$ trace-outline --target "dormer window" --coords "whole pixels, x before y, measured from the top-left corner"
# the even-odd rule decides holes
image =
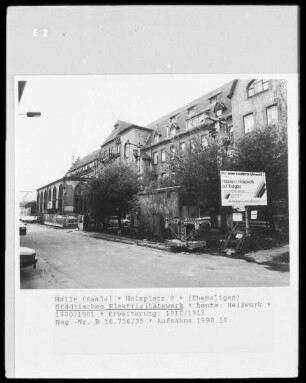
[[[250,82],[247,87],[247,93],[248,97],[251,97],[257,94],[267,90],[269,89],[269,81],[267,80],[254,80]]]
[[[222,109],[218,109],[216,112],[216,116],[219,117],[222,115],[223,111]]]
[[[187,118],[188,118],[194,115],[196,110],[196,106],[193,106],[187,109]]]
[[[170,128],[170,136],[174,136],[176,133],[176,126],[172,125]]]
[[[154,135],[154,141],[157,143],[160,139],[162,136],[160,133],[156,132]]]
[[[215,105],[216,103],[219,99],[220,93],[216,95],[210,98],[209,97],[210,105]]]
[[[187,130],[195,128],[200,126],[203,125],[207,116],[206,113],[202,113],[196,116],[192,117],[186,121],[186,128]]]
[[[175,116],[170,117],[170,124],[176,124],[177,120],[177,116],[179,115],[175,115]]]

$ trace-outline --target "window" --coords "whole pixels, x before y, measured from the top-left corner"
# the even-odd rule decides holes
[[[218,109],[216,112],[216,116],[218,117],[222,115],[223,111],[222,109]]]
[[[218,122],[216,122],[214,126],[215,130],[217,133],[220,132],[220,123]]]
[[[176,127],[174,126],[173,125],[170,129],[170,135],[173,136],[176,134]]]
[[[229,138],[232,143],[234,142],[234,130],[233,126],[230,126],[229,129]]]
[[[187,116],[188,118],[192,116],[193,115],[194,115],[196,108],[196,106],[194,106],[187,109]]]
[[[274,106],[271,106],[266,109],[267,113],[267,120],[268,126],[277,125],[278,121],[278,114],[277,105],[272,105]]]
[[[57,191],[56,186],[54,186],[52,194],[52,209],[56,209],[56,201]]]
[[[248,97],[251,97],[257,94],[269,89],[269,84],[268,80],[255,80],[249,84],[247,88],[247,91]]]
[[[176,147],[175,146],[171,146],[170,149],[171,154],[171,158],[175,158],[174,157],[176,153]]]
[[[194,140],[192,140],[190,144],[191,145],[191,149],[192,151],[196,149],[196,141]]]
[[[201,126],[205,121],[206,114],[204,113],[202,113],[198,115],[193,117],[186,121],[186,128],[187,130]]]
[[[170,117],[170,122],[171,124],[175,124],[177,121],[177,115]]]
[[[254,116],[252,112],[251,114],[245,115],[243,118],[244,123],[244,127],[245,133],[247,133],[251,132],[254,128]]]
[[[155,166],[158,162],[158,152],[154,152],[153,155],[153,163]]]
[[[161,152],[161,160],[162,162],[166,162],[166,153],[165,149],[162,149]]]
[[[209,143],[207,138],[206,135],[202,135],[201,138],[201,142],[202,146],[207,147]]]
[[[160,135],[157,131],[154,136],[154,141],[157,142],[158,142],[160,138]]]
[[[59,187],[58,198],[58,211],[60,212],[62,211],[63,203],[63,188],[62,183]]]
[[[124,146],[124,157],[127,158],[129,157],[129,144],[127,141]]]
[[[181,142],[179,145],[179,150],[181,151],[185,151],[186,147],[186,143],[185,142]]]
[[[214,96],[209,99],[210,103],[210,105],[215,105],[219,98],[219,95],[221,94],[218,94]]]

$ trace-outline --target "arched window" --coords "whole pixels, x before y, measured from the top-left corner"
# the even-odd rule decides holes
[[[260,79],[261,80],[253,80],[247,84],[247,93],[248,97],[251,97],[257,94],[269,89],[269,81]]]
[[[43,192],[41,192],[40,195],[40,212],[43,212],[44,207],[43,203],[44,205],[44,201]]]
[[[79,214],[83,214],[87,212],[88,205],[87,204],[87,200],[89,188],[87,184],[81,183],[79,183],[76,187],[74,193],[74,212]]]
[[[45,212],[47,210],[48,196],[47,188],[44,193],[44,208]]]
[[[54,186],[52,194],[52,209],[55,210],[56,208],[56,195],[57,191],[56,186]]]
[[[127,158],[129,157],[130,151],[130,147],[128,142],[126,142],[124,146],[124,157]]]
[[[60,184],[58,194],[58,211],[61,212],[63,208],[63,188],[62,184]]]

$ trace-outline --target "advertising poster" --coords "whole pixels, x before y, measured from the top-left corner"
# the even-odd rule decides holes
[[[221,183],[221,192],[222,206],[226,206],[241,205],[248,206],[267,205],[267,190],[265,172],[251,172],[229,171],[220,171]]]

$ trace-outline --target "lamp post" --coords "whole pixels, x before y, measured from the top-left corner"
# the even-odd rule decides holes
[[[28,112],[26,113],[19,113],[19,115],[24,115],[28,117],[41,117],[41,112]]]

